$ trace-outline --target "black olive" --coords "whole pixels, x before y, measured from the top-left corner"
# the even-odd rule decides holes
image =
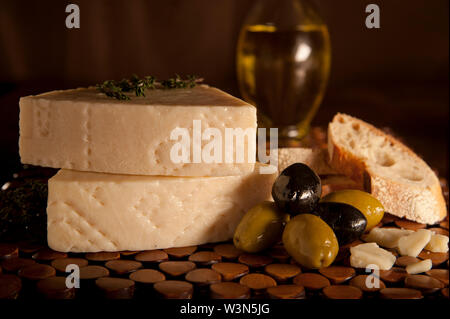
[[[321,181],[318,175],[306,165],[301,163],[295,163],[284,169],[274,182],[272,189],[272,196],[279,209],[294,216],[303,213],[309,213],[313,211],[319,202],[321,195]]]
[[[334,231],[338,240],[340,246],[350,243],[359,238],[363,233],[367,224],[367,220],[363,213],[353,206],[347,204],[334,202],[320,202],[315,210],[315,214],[324,220]]]

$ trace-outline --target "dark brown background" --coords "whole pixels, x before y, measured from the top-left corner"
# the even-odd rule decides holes
[[[90,85],[106,79],[120,79],[134,73],[142,75],[150,74],[163,78],[171,76],[175,73],[201,75],[209,83],[238,96],[235,73],[235,51],[237,35],[247,13],[256,0],[178,0],[154,1],[136,0],[122,1],[106,0],[48,1],[0,0],[0,113],[1,181],[18,166],[17,142],[18,138],[18,100],[20,96],[38,93],[51,89]],[[448,172],[448,105],[449,0],[380,0],[376,1],[348,0],[315,0],[314,2],[329,26],[333,50],[331,76],[326,96],[314,124],[325,125],[337,111],[347,112],[380,126],[390,126],[412,147],[445,176]],[[381,8],[381,30],[365,29],[365,5],[376,2]],[[81,29],[65,29],[65,6],[71,2],[80,5]]]

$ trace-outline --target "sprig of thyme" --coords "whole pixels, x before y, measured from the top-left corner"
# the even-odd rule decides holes
[[[112,80],[108,80],[96,85],[97,90],[109,97],[115,98],[119,100],[130,100],[129,96],[124,93],[134,92],[136,96],[145,96],[145,89],[153,89],[160,88],[164,89],[187,88],[192,88],[204,80],[192,75],[188,75],[185,80],[177,74],[172,78],[158,82],[154,76],[146,76],[140,79],[137,75],[133,74],[130,79],[123,79],[119,81]]]
[[[171,78],[167,80],[162,81],[161,84],[165,89],[182,88],[191,88],[196,86],[197,82],[199,79],[201,83],[202,80],[193,75],[188,75],[186,80],[184,80],[177,74],[176,73],[175,78]]]
[[[112,80],[108,80],[103,82],[103,84],[97,84],[96,87],[100,92],[105,94],[106,96],[115,98],[119,100],[130,100],[130,97],[129,97],[123,93],[123,88],[124,84],[123,82],[120,86],[116,81]]]

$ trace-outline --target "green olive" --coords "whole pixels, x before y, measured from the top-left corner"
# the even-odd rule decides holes
[[[322,202],[336,202],[348,204],[356,208],[363,213],[367,220],[367,225],[365,231],[369,230],[375,227],[382,219],[384,215],[385,210],[382,204],[374,197],[369,193],[358,190],[342,190],[330,193],[321,199]]]
[[[311,214],[302,214],[295,217],[288,222],[282,236],[283,243],[286,250],[299,264],[308,268],[321,268],[329,266],[333,262],[337,255],[339,249],[337,237],[329,225],[319,217]]]
[[[246,252],[253,253],[259,252],[270,247],[280,240],[285,225],[289,218],[289,215],[278,210],[274,202],[265,201],[253,207],[245,214],[235,230],[233,241],[236,247]]]

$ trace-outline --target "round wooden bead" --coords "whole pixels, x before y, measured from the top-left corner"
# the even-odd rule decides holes
[[[395,264],[400,267],[405,267],[409,265],[409,264],[413,264],[418,262],[421,260],[415,257],[407,256],[401,256],[396,259]]]
[[[326,277],[334,284],[339,284],[344,282],[350,279],[355,276],[355,269],[350,267],[338,266],[329,266],[331,267],[326,267],[319,270],[319,271],[322,275]]]
[[[325,277],[319,274],[313,273],[302,273],[298,275],[293,279],[294,284],[305,287],[308,290],[319,290],[325,287],[330,286],[330,284],[329,280]]]
[[[394,267],[389,270],[380,270],[380,277],[384,282],[391,283],[397,283],[404,280],[404,279],[407,275],[406,269],[402,268]]]
[[[205,268],[198,268],[200,269],[195,269],[188,272],[185,277],[185,280],[198,285],[207,285],[219,282],[221,281],[221,277],[219,273],[211,269]]]
[[[427,250],[423,250],[418,256],[419,258],[424,260],[427,259],[431,259],[433,268],[434,267],[436,267],[440,265],[449,259],[449,253],[447,252],[448,253],[431,252]]]
[[[447,269],[432,269],[426,272],[426,274],[429,275],[429,276],[439,280],[445,284],[447,287],[449,284],[449,270]]]
[[[386,288],[386,287],[382,280],[381,280],[374,276],[370,275],[358,275],[350,280],[349,284],[360,289],[364,292],[372,293],[380,290]],[[368,284],[369,281],[369,286]]]
[[[131,299],[134,294],[135,285],[134,281],[128,279],[107,277],[103,277],[96,280],[95,283],[99,289],[103,292],[104,296],[109,299]]]
[[[426,224],[419,223],[403,219],[400,219],[395,221],[396,227],[397,225],[400,229],[401,228],[409,230],[417,231],[417,230],[426,228]]]
[[[269,275],[274,278],[279,282],[285,282],[301,273],[301,270],[299,266],[291,264],[270,264],[266,266],[265,267],[265,272]]]
[[[108,269],[118,275],[122,275],[127,274],[133,272],[142,267],[142,263],[140,262],[129,260],[113,260],[106,262],[105,265]]]
[[[67,258],[67,253],[65,253],[54,251],[48,248],[44,248],[44,249],[39,250],[35,253],[32,256],[33,259],[40,261],[51,261],[57,259],[63,258]]]
[[[55,268],[51,267],[52,266],[41,264],[37,264],[36,262],[36,264],[24,267],[20,269],[18,273],[20,277],[30,280],[39,280],[55,276],[56,274]]]
[[[156,292],[162,297],[166,299],[191,299],[193,294],[193,285],[190,283],[185,281],[169,280],[158,282],[153,285]]]
[[[168,255],[165,251],[159,250],[149,250],[151,251],[146,251],[138,253],[135,257],[135,260],[140,262],[153,263],[157,263],[165,261],[169,260],[168,259]]]
[[[221,257],[218,253],[210,251],[198,251],[200,252],[196,252],[189,256],[188,260],[196,263],[199,265],[206,266],[211,265],[217,263],[221,261]]]
[[[129,277],[132,280],[139,283],[148,284],[153,284],[157,282],[164,281],[165,279],[165,275],[159,271],[152,269],[140,269],[130,274]]]
[[[250,298],[250,289],[247,287],[237,283],[233,282],[220,282],[222,283],[217,283],[210,285],[211,298],[216,299],[246,299]]]
[[[353,286],[341,285],[333,285],[323,288],[323,292],[325,296],[329,299],[361,299],[363,294],[362,293],[361,289],[358,288]]]
[[[31,254],[36,252],[44,248],[44,246],[38,243],[28,241],[25,241],[18,243],[19,251],[26,254]]]
[[[252,273],[247,275],[246,275],[240,279],[240,284],[246,286],[251,289],[258,290],[266,289],[277,285],[276,281],[271,277],[263,274],[256,273]]]
[[[196,268],[196,267],[195,263],[188,261],[166,261],[168,262],[163,262],[159,264],[159,269],[168,275],[173,277],[177,277],[183,275]]]
[[[271,287],[267,288],[266,292],[269,298],[274,299],[303,299],[305,296],[305,290],[303,286],[293,285],[277,285],[279,286]]]
[[[405,279],[405,287],[416,289],[420,290],[422,293],[427,294],[432,293],[445,287],[444,283],[443,283],[439,280],[426,275],[408,275]]]
[[[249,254],[246,253],[239,256],[239,262],[244,264],[250,267],[251,268],[260,268],[265,266],[273,262],[273,260],[271,257],[263,255]]]
[[[241,277],[249,273],[249,269],[246,265],[238,263],[222,262],[211,265],[211,269],[221,274],[223,280],[226,281],[231,281]]]
[[[98,252],[94,253],[87,253],[85,256],[86,259],[90,261],[100,262],[104,262],[112,260],[116,260],[120,258],[120,253],[118,252]]]
[[[43,279],[37,282],[37,290],[44,295],[47,299],[73,299],[75,296],[75,288],[68,288],[66,284],[66,277],[48,277],[50,278]]]
[[[164,249],[165,252],[171,257],[178,259],[180,259],[188,256],[195,252],[197,250],[197,246],[189,246],[187,247],[179,247]]]
[[[380,290],[380,296],[385,299],[420,299],[423,297],[420,291],[415,289],[405,288],[385,288]]]
[[[80,268],[80,279],[83,280],[89,280],[96,279],[109,276],[109,270],[106,268],[102,266],[94,265],[89,265],[84,267]]]
[[[58,271],[64,273],[66,272],[66,267],[70,264],[74,264],[81,268],[82,267],[84,267],[88,265],[88,261],[86,259],[82,258],[63,258],[61,259],[56,259],[51,262],[51,265]]]
[[[219,244],[214,247],[214,251],[225,259],[227,259],[232,260],[237,258],[244,252],[237,248],[232,244]]]
[[[121,251],[120,254],[122,256],[130,256],[135,255],[141,252],[139,251]]]

